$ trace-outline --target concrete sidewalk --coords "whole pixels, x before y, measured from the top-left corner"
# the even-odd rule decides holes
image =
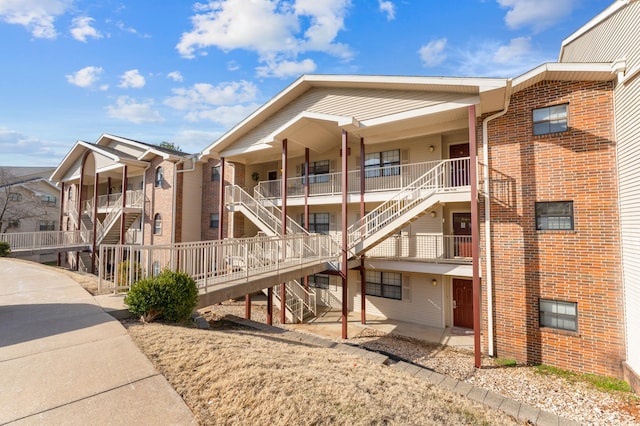
[[[193,414],[175,391],[136,346],[120,323],[105,312],[91,295],[72,279],[52,269],[37,264],[2,258],[0,265],[0,424],[156,424],[171,425],[196,424]]]

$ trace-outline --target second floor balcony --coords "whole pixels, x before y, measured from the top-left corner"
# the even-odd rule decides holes
[[[436,186],[444,191],[454,191],[467,192],[469,184],[469,158],[454,159],[380,167],[365,168],[363,178],[360,170],[354,170],[348,171],[348,182],[347,195],[360,195],[363,180],[365,193],[370,196],[371,201],[377,201],[375,195],[381,200],[388,196],[388,192],[396,192],[411,185],[414,181],[437,166],[443,165],[437,179]],[[302,201],[307,191],[309,197],[323,197],[324,199],[341,196],[343,191],[342,184],[342,172],[330,173],[296,177],[287,179],[287,197],[295,203],[296,199]],[[278,202],[282,194],[282,179],[271,180],[259,182],[255,189],[256,197],[270,199]]]

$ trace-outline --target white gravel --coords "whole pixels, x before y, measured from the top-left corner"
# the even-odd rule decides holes
[[[474,369],[474,358],[472,352],[377,331],[372,329],[366,329],[348,341],[372,350],[382,351],[457,379],[465,381],[507,397],[586,425],[640,425],[640,399],[628,393],[603,392],[584,382],[568,380],[559,376],[539,374],[534,367],[521,366],[505,367],[498,366],[493,359],[486,357],[482,359],[483,369]],[[244,317],[244,302],[234,302],[230,301],[207,309],[220,316],[228,314]],[[266,314],[264,306],[252,306],[252,320],[266,323]],[[273,325],[279,325],[279,316],[274,305]]]

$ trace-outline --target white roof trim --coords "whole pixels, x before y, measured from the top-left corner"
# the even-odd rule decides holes
[[[533,79],[539,75],[548,72],[602,72],[612,74],[612,65],[609,63],[558,63],[553,62],[549,63],[543,64],[513,79],[512,87],[516,88],[517,86],[527,82],[528,80]]]
[[[558,61],[562,61],[565,46],[571,43],[607,19],[619,10],[635,0],[616,0],[616,1],[581,27],[576,31],[565,39],[562,42],[560,51]]]
[[[249,153],[273,148],[271,144],[259,143],[261,144],[256,144],[245,148],[235,149],[220,152],[219,155],[220,158],[225,157],[232,157],[232,156],[248,154]]]

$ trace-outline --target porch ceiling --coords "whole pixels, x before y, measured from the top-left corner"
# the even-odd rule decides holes
[[[300,115],[272,133],[261,145],[252,145],[252,150],[228,150],[221,153],[226,159],[246,164],[253,164],[280,160],[282,153],[281,140],[288,139],[288,156],[291,158],[303,156],[306,147],[318,155],[334,149],[340,149],[342,130],[347,130],[350,144],[359,143],[361,137],[367,145],[464,129],[468,128],[468,105],[477,102],[477,98],[473,97],[462,101],[425,109],[359,122],[348,117],[324,117],[309,115]]]

